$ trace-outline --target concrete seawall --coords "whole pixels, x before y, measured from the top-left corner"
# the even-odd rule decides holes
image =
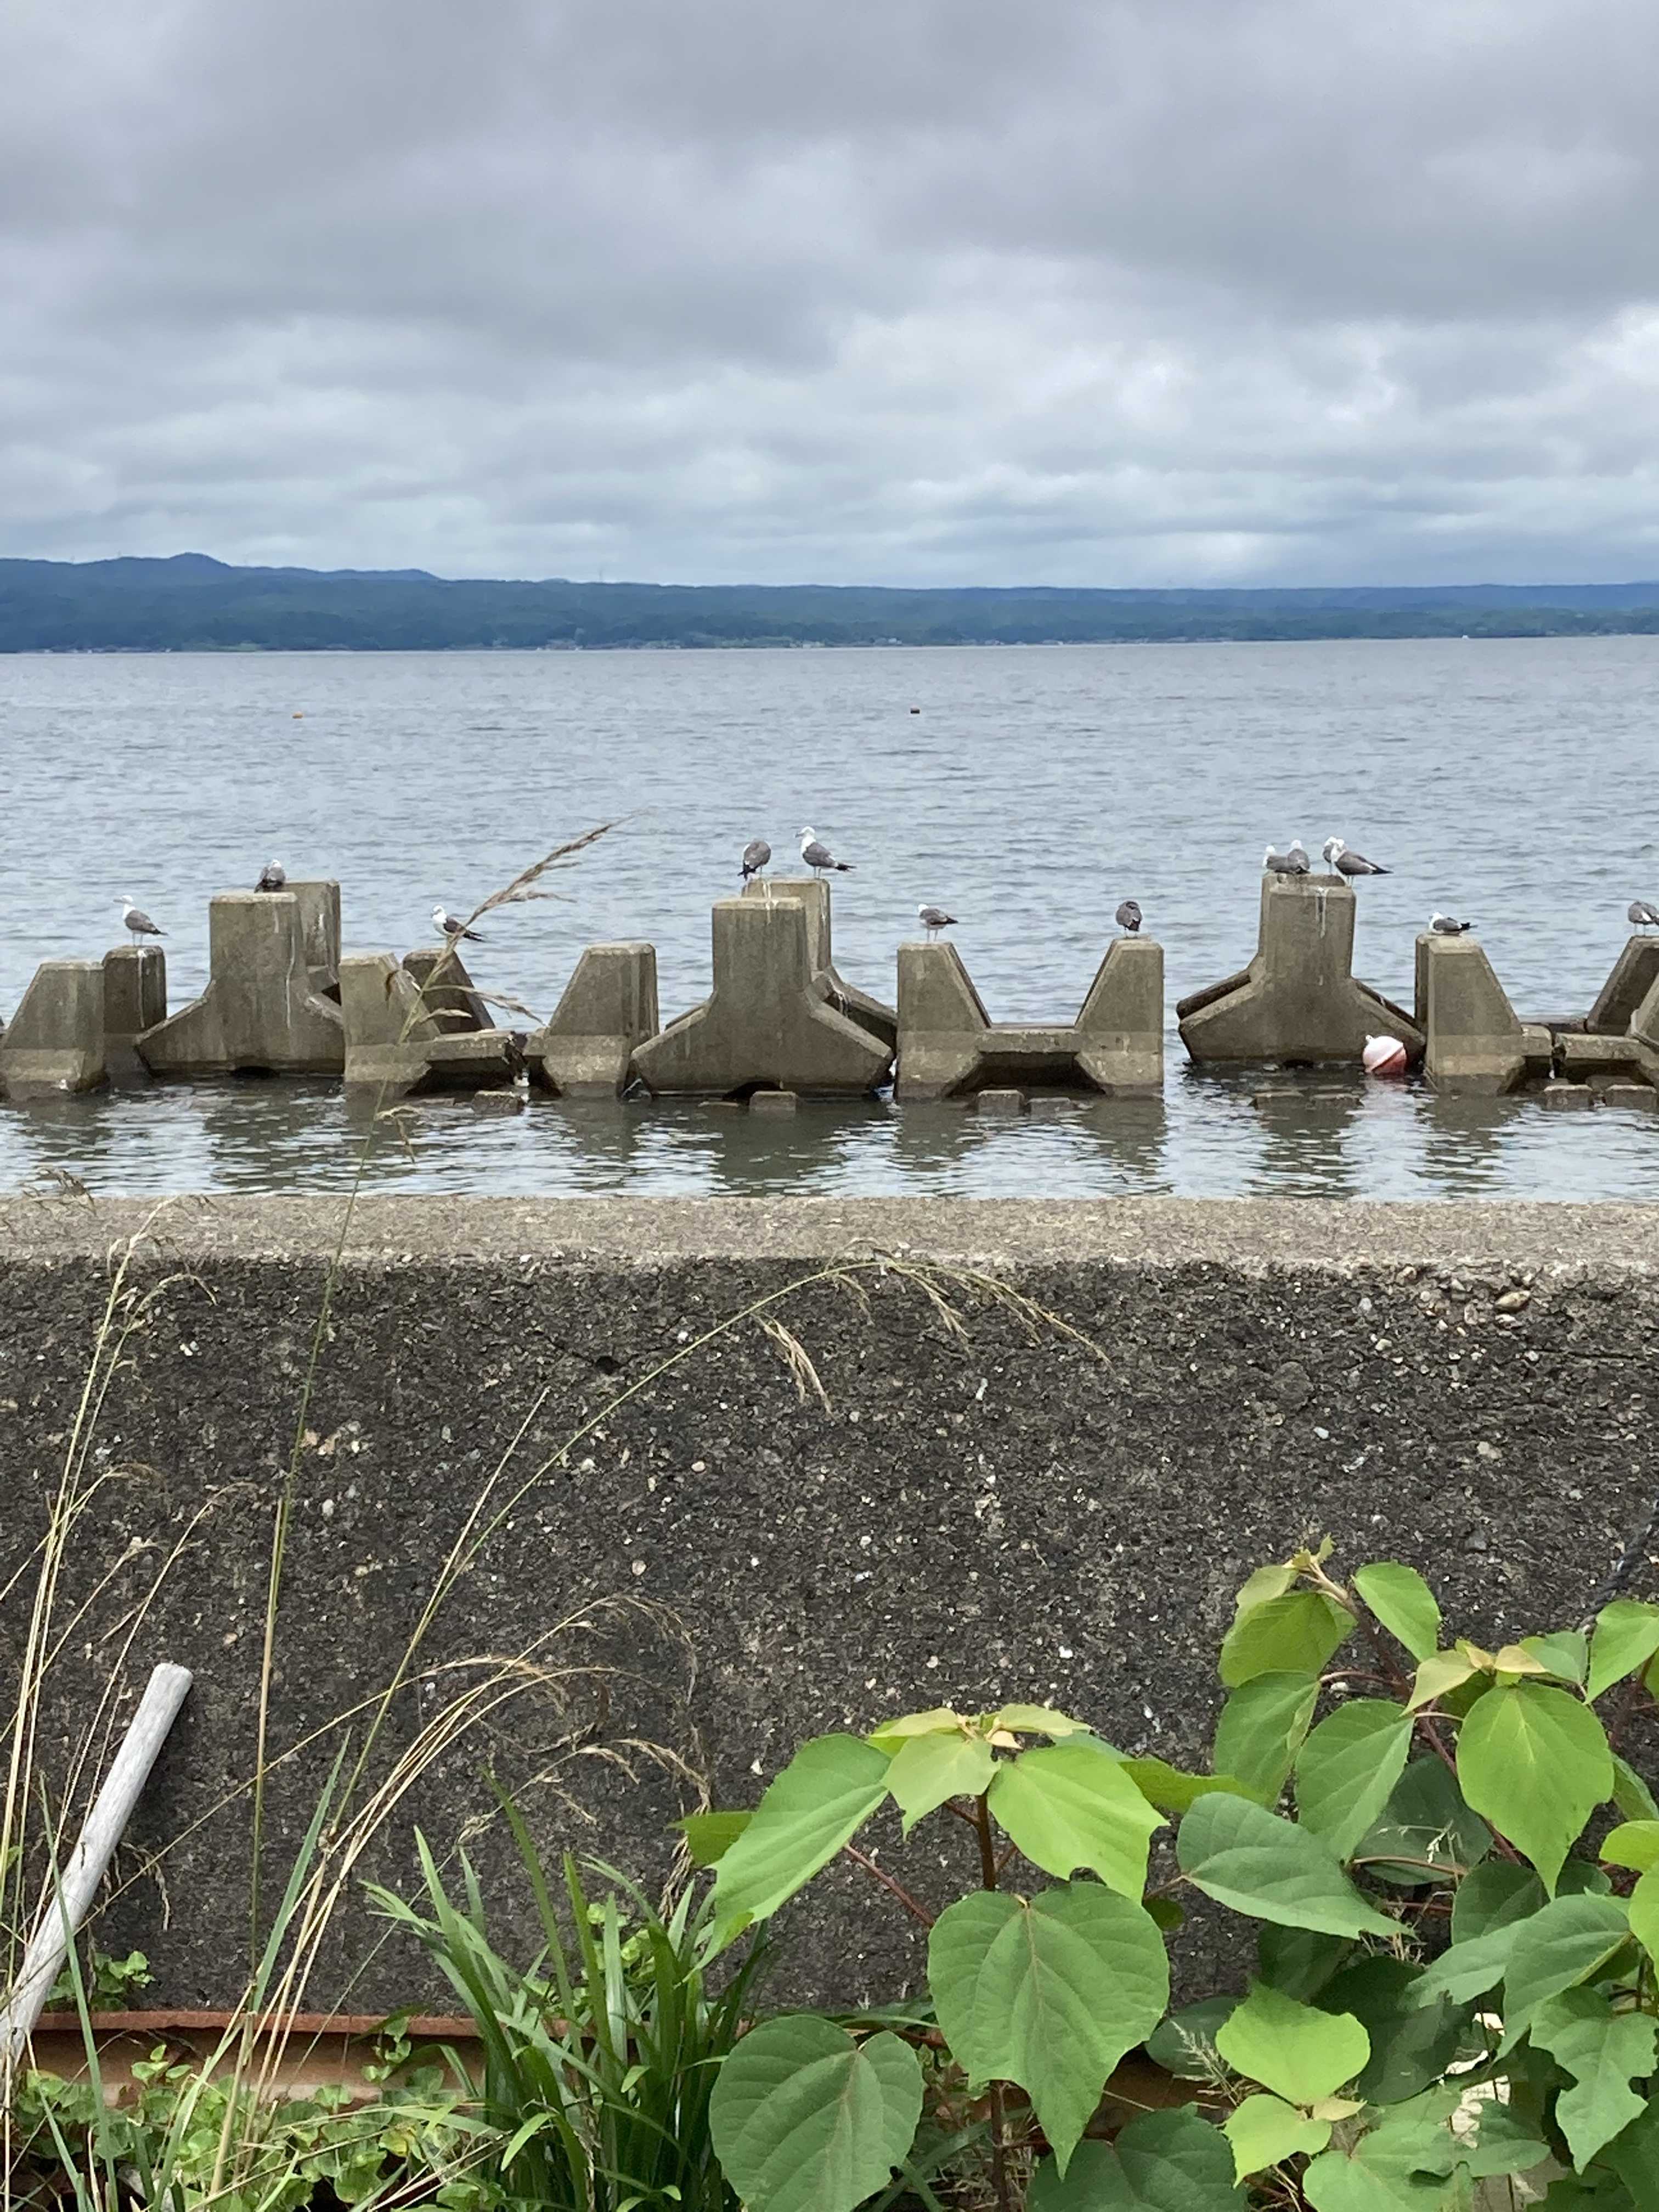
[[[1082,1712],[1121,1745],[1191,1756],[1213,1711],[1213,1648],[1244,1570],[1328,1530],[1347,1561],[1395,1555],[1428,1571],[1456,1629],[1486,1640],[1577,1618],[1659,1492],[1659,1208],[1120,1202],[367,1200],[352,1222],[304,1426],[280,1610],[270,1744],[301,1749],[271,1778],[268,1866],[276,1889],[341,1737],[331,1723],[385,1685],[477,1493],[501,1465],[500,1518],[431,1626],[412,1687],[395,1701],[372,1771],[495,1661],[610,1670],[533,1681],[436,1759],[356,1870],[404,1880],[416,1820],[441,1850],[491,1805],[485,1770],[520,1792],[540,1836],[660,1872],[664,1823],[690,1800],[643,1752],[634,1780],[599,1753],[625,1736],[663,1745],[711,1774],[716,1798],[748,1802],[802,1736],[918,1705],[1040,1697]],[[57,1611],[76,1618],[46,1698],[43,1754],[55,1772],[124,1652],[126,1709],[155,1659],[191,1665],[198,1683],[131,1836],[104,1942],[149,1953],[160,2002],[225,2003],[240,1985],[246,1948],[248,1802],[271,1528],[343,1206],[323,1200],[89,1204],[0,1204],[0,1668],[15,1682],[39,1541],[65,1463],[115,1250],[143,1228],[134,1323],[87,1451],[86,1480],[103,1479],[72,1536]],[[886,1995],[915,1962],[879,1893],[848,1870],[780,1989]],[[426,1993],[420,1966],[356,1905],[339,1917],[310,1993],[362,2012]],[[471,1845],[514,1927],[502,1838],[486,1830]],[[903,1852],[883,1844],[925,1893],[947,1894],[934,1848]],[[617,1596],[627,1607],[567,1635],[551,1632],[589,1601]],[[776,1293],[781,1344],[744,1310]],[[1021,1313],[986,1291],[982,1274],[1042,1310]],[[796,1388],[805,1354],[830,1401]]]

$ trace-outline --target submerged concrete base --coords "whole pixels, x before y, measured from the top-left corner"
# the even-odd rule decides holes
[[[1008,1087],[1024,1089],[1082,1085],[1108,1095],[1143,1095],[1161,1091],[1163,1077],[1163,951],[1152,939],[1122,938],[1110,945],[1075,1023],[1053,1026],[993,1024],[956,945],[947,941],[906,943],[898,953],[898,1054],[895,1094],[902,1102],[972,1095]]]
[[[353,1089],[384,1091],[389,1097],[443,1090],[474,1091],[514,1085],[523,1069],[523,1057],[514,1036],[504,1030],[458,1023],[454,1006],[433,1009],[407,965],[384,953],[348,956],[340,964],[340,988],[345,1049],[343,1079]],[[466,994],[465,983],[452,979],[448,986],[459,996]]]
[[[657,1033],[659,1022],[655,946],[645,942],[620,942],[586,947],[550,1020],[529,1037],[525,1055],[532,1084],[556,1096],[576,1097],[620,1097],[633,1080],[632,1061],[636,1048]]]
[[[856,1096],[875,1090],[885,1080],[891,1065],[891,1048],[852,1012],[836,1006],[837,978],[813,958],[823,942],[823,921],[813,909],[817,902],[789,895],[775,884],[769,899],[747,896],[720,901],[713,908],[714,988],[707,1000],[639,1046],[633,1056],[634,1071],[653,1094],[728,1096],[761,1088],[792,1091],[802,1096]]]
[[[313,963],[312,955],[333,950],[337,964],[338,885],[294,884],[280,893],[232,892],[214,896],[210,907],[210,981],[202,997],[137,1037],[136,1049],[156,1077],[178,1079],[253,1071],[287,1074],[340,1075],[344,1066],[344,1041],[339,1005],[328,994],[338,989],[335,968]]]
[[[99,1088],[106,1079],[104,1036],[105,988],[103,963],[91,960],[55,960],[40,964],[9,1025],[0,1035],[0,1081],[6,1095],[15,1099],[58,1093],[79,1093]]]
[[[1298,878],[1264,877],[1261,893],[1257,951],[1247,969],[1182,1000],[1177,1006],[1181,1038],[1194,1061],[1303,1063],[1359,1062],[1368,1037],[1380,1034],[1399,1038],[1413,1059],[1424,1051],[1422,1029],[1402,1010],[1352,976],[1357,896],[1352,885],[1335,874]]]

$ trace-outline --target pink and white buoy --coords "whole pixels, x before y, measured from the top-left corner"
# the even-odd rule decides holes
[[[1398,1079],[1407,1073],[1407,1055],[1405,1044],[1397,1038],[1388,1036],[1374,1036],[1367,1038],[1362,1055],[1363,1065],[1368,1073],[1383,1079]]]

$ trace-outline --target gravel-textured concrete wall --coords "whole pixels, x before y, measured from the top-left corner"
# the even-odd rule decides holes
[[[340,1739],[332,1722],[386,1683],[476,1496],[504,1462],[495,1500],[514,1499],[438,1615],[368,1774],[480,1673],[453,1665],[479,1656],[611,1672],[532,1685],[447,1750],[398,1806],[364,1867],[401,1879],[415,1819],[442,1848],[491,1806],[486,1770],[521,1790],[540,1834],[655,1872],[677,1789],[635,1752],[636,1780],[597,1753],[629,1736],[665,1745],[712,1775],[717,1798],[747,1800],[801,1736],[923,1704],[1048,1698],[1089,1715],[1115,1741],[1181,1757],[1197,1750],[1212,1705],[1212,1650],[1243,1571],[1328,1529],[1349,1559],[1393,1554],[1425,1568],[1460,1626],[1485,1638],[1579,1615],[1657,1492],[1655,1210],[1264,1204],[370,1200],[352,1222],[304,1431],[278,1617],[272,1747],[312,1740],[273,1778],[266,1824],[275,1880]],[[66,1635],[46,1705],[48,1761],[85,1725],[111,1664],[125,1656],[125,1710],[154,1659],[188,1663],[198,1684],[130,1840],[106,1941],[150,1953],[161,2001],[210,2004],[234,1996],[246,1953],[248,1804],[270,1534],[343,1207],[319,1200],[139,1206],[68,1200],[0,1206],[0,1428],[5,1475],[0,1663],[15,1677],[49,1498],[60,1480],[120,1240],[146,1231],[134,1279],[146,1299],[89,1438],[88,1474],[105,1477],[72,1536],[57,1606]],[[889,1993],[914,1961],[882,1893],[848,1869],[787,1979],[848,1996]],[[337,1921],[311,1994],[364,2011],[425,1990],[416,1966],[356,1904]],[[830,1404],[799,1397],[787,1347],[736,1316],[779,1292],[769,1311],[815,1365]],[[507,1928],[525,1927],[498,1829],[474,1840]],[[1024,1320],[959,1271],[985,1271],[1055,1317]],[[950,1324],[902,1266],[926,1261],[960,1318]],[[907,1855],[919,1887],[945,1894],[938,1847]],[[590,1601],[613,1596],[635,1609],[560,1632]]]

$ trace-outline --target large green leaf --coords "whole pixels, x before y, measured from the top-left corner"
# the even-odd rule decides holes
[[[1534,1866],[1552,1895],[1567,1853],[1597,1807],[1611,1796],[1614,1778],[1606,1732],[1595,1714],[1570,1692],[1529,1681],[1493,1690],[1475,1705],[1461,1725],[1457,1751],[1457,1775],[1468,1803],[1510,1840]]]
[[[1411,1992],[1411,2002],[1419,2007],[1449,2001],[1460,2005],[1468,2003],[1496,1985],[1505,1974],[1522,1922],[1510,1922],[1494,1926],[1479,1936],[1455,1943],[1424,1970]]]
[[[1457,1886],[1453,1902],[1449,1927],[1454,1944],[1459,1944],[1529,1917],[1547,1902],[1542,1883],[1530,1869],[1510,1860],[1493,1858],[1474,1869]]]
[[[897,1717],[872,1731],[867,1740],[875,1747],[890,1755],[896,1753],[905,1741],[915,1737],[938,1734],[959,1734],[967,1723],[965,1717],[958,1714],[951,1707],[938,1707]]]
[[[1047,1891],[1030,1901],[999,1891],[971,1893],[941,1913],[929,1937],[929,1979],[939,2022],[954,2057],[974,2083],[1005,2080],[1025,2089],[1062,2171],[1097,2105],[1105,2080],[1124,2053],[1152,2032],[1168,2003],[1168,1961],[1158,1929],[1141,1906],[1096,1883],[1075,1882]]]
[[[1352,1614],[1323,1591],[1302,1588],[1255,1607],[1237,1619],[1221,1646],[1219,1670],[1222,1681],[1231,1689],[1269,1672],[1293,1672],[1318,1676],[1355,1625]]]
[[[833,1734],[805,1743],[766,1790],[744,1832],[733,1841],[720,1860],[713,1893],[717,1947],[723,1947],[750,1923],[766,1918],[829,1863],[887,1796],[890,1755],[859,1738]]]
[[[1110,1887],[1138,1900],[1145,1888],[1150,1836],[1164,1822],[1119,1762],[1091,1741],[1071,1739],[1039,1747],[1000,1765],[987,1799],[990,1811],[1024,1856],[1046,1872],[1065,1880],[1078,1868],[1089,1868]]]
[[[1255,1931],[1259,1978],[1285,1994],[1304,2002],[1313,2000],[1353,1953],[1349,1939],[1263,1922]]]
[[[907,1836],[916,1823],[954,1796],[978,1796],[990,1787],[997,1768],[991,1746],[981,1737],[957,1732],[915,1735],[902,1743],[893,1758],[887,1776],[888,1786],[902,1814],[902,1831]]]
[[[1593,1978],[1617,1954],[1629,1938],[1628,1911],[1622,1899],[1589,1893],[1559,1897],[1516,1928],[1504,1977],[1504,2045],[1510,2047],[1525,2028],[1535,2007],[1555,1995]]]
[[[1643,1874],[1659,1865],[1659,1820],[1625,1821],[1608,1832],[1602,1844],[1600,1855],[1602,1863],[1614,1865]]]
[[[1320,1692],[1317,1675],[1292,1672],[1261,1674],[1232,1692],[1224,1704],[1214,1733],[1213,1763],[1218,1773],[1236,1776],[1249,1794],[1268,1806],[1277,1800],[1310,1727]]]
[[[1378,1563],[1358,1569],[1352,1577],[1353,1588],[1374,1615],[1419,1663],[1428,1659],[1437,1650],[1442,1620],[1440,1608],[1429,1585],[1416,1570],[1396,1563]]]
[[[1643,1778],[1621,1757],[1615,1753],[1613,1759],[1614,1781],[1613,1799],[1622,1817],[1628,1821],[1659,1820],[1659,1801]]]
[[[1241,1999],[1232,1995],[1212,1996],[1170,2014],[1146,2039],[1146,2051],[1152,2061],[1178,2079],[1212,2081],[1222,2080],[1224,2069],[1215,2048],[1215,2036]]]
[[[1575,1630],[1523,1638],[1518,1648],[1542,1664],[1547,1673],[1559,1680],[1581,1687],[1585,1683],[1588,1668],[1588,1643],[1583,1633]]]
[[[1313,1730],[1297,1759],[1295,1793],[1300,1822],[1322,1837],[1339,1859],[1348,1859],[1383,1812],[1411,1753],[1413,1717],[1389,1700],[1356,1699],[1338,1708]]]
[[[1373,1954],[1358,1957],[1334,1978],[1316,2000],[1322,2009],[1350,2014],[1364,2026],[1370,2042],[1370,2058],[1356,2081],[1352,2094],[1370,2104],[1389,2107],[1405,2103],[1440,2082],[1457,2056],[1471,2016],[1471,2007],[1444,2001],[1419,2007],[1414,1998],[1421,1968],[1395,1958]]]
[[[1586,1693],[1592,1701],[1644,1666],[1659,1650],[1659,1606],[1626,1599],[1614,1600],[1598,1614],[1591,1641]]]
[[[1449,2179],[1455,2148],[1444,2118],[1407,2108],[1388,2118],[1347,2148],[1327,2151],[1310,2163],[1303,2178],[1303,2191],[1316,2212],[1440,2212],[1449,2202]]]
[[[923,2078],[916,2053],[897,2036],[884,2031],[860,2043],[821,2016],[805,2014],[769,2021],[750,2031],[726,2058],[714,2081],[708,2107],[711,2137],[726,2175],[751,2212],[849,2212],[885,2183],[909,2151],[923,2102]]]
[[[1263,2094],[1248,2097],[1231,2112],[1222,2126],[1233,2148],[1237,2173],[1240,2180],[1297,2154],[1315,2154],[1324,2148],[1331,2138],[1331,2123],[1313,2119],[1276,2096]]]
[[[1533,2045],[1547,2049],[1574,2081],[1557,2100],[1556,2119],[1567,2141],[1575,2166],[1581,2172],[1596,2153],[1646,2111],[1647,2100],[1631,2087],[1634,2078],[1644,2079],[1655,2069],[1656,2023],[1651,2016],[1629,2012],[1615,2013],[1606,1996],[1593,1990],[1573,1987],[1544,2001],[1534,2010],[1528,2031]]]
[[[1659,1870],[1650,1869],[1643,1874],[1632,1890],[1628,1904],[1630,1929],[1652,1960],[1659,1960]]]
[[[1250,1796],[1258,1794],[1245,1786],[1242,1779],[1227,1773],[1207,1776],[1188,1773],[1157,1757],[1124,1759],[1121,1768],[1151,1804],[1165,1814],[1182,1815],[1200,1796],[1218,1792]]]
[[[685,1837],[687,1850],[695,1867],[704,1869],[714,1866],[747,1828],[753,1817],[752,1810],[727,1811],[712,1810],[687,1816],[671,1825]]]
[[[1188,2109],[1143,2115],[1123,2128],[1113,2144],[1092,2142],[1079,2145],[1066,2170],[1045,2158],[1035,2170],[1025,2201],[1026,2212],[1246,2212],[1245,2192],[1235,2184],[1232,2147],[1222,2133]]]
[[[1332,2014],[1300,2002],[1257,1981],[1216,2036],[1216,2047],[1232,2069],[1292,2104],[1311,2106],[1331,2096],[1361,2071],[1370,2057],[1370,2040],[1364,2027],[1352,2015]]]
[[[1401,1888],[1436,1886],[1477,1865],[1492,1848],[1492,1831],[1465,1805],[1455,1775],[1437,1756],[1429,1753],[1408,1763],[1380,1818],[1351,1856],[1375,1878]]]
[[[1180,1824],[1176,1855],[1182,1873],[1208,1896],[1255,1918],[1342,1936],[1398,1934],[1397,1923],[1368,1907],[1329,1850],[1317,1837],[1243,1799],[1214,1795],[1200,1800]]]
[[[1659,2100],[1650,2102],[1646,2112],[1607,2147],[1597,2164],[1609,2168],[1623,2183],[1638,2212],[1659,2212]],[[1616,2203],[1611,2212],[1621,2212]]]
[[[1051,1707],[1018,1703],[1004,1705],[983,1722],[988,1733],[1000,1731],[1043,1735],[1056,1739],[1086,1731],[1087,1724]]]

